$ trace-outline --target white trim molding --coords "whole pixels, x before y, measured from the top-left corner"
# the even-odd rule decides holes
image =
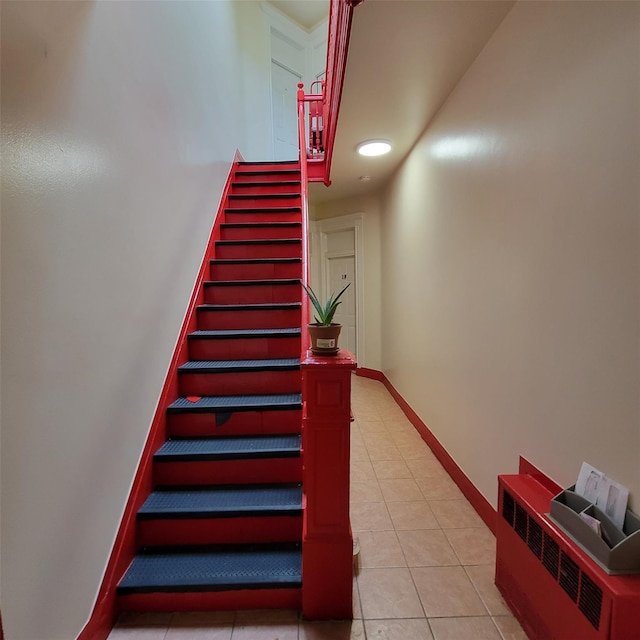
[[[354,230],[354,248],[356,279],[356,343],[358,360],[366,361],[364,335],[366,321],[364,311],[364,213],[356,213],[347,215],[314,221],[310,223],[311,240],[310,244],[311,254],[311,280],[313,284],[319,282],[322,295],[326,297],[327,291],[326,263],[327,255],[327,234],[339,231]]]

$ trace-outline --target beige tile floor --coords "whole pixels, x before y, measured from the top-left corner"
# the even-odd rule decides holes
[[[352,426],[351,501],[352,529],[360,547],[354,582],[354,621],[315,623],[301,620],[294,611],[248,611],[186,614],[144,614],[124,616],[109,636],[109,640],[526,640],[526,636],[507,608],[493,582],[495,539],[423,441],[383,385],[377,381],[353,376],[352,408],[356,419]]]

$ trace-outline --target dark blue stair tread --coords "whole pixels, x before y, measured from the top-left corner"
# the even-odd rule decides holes
[[[242,286],[271,286],[294,285],[299,285],[302,281],[298,278],[290,278],[288,279],[273,279],[251,280],[236,280],[214,281],[204,281],[204,287],[219,287]]]
[[[238,330],[234,329],[222,330],[197,330],[188,335],[188,339],[232,339],[255,338],[269,338],[292,337],[297,337],[301,335],[301,328],[272,328],[270,329],[244,329]]]
[[[288,303],[253,303],[231,304],[204,304],[198,305],[197,310],[202,311],[258,311],[281,310],[294,310],[302,308],[300,302],[290,302]]]
[[[257,436],[181,439],[173,439],[166,441],[154,455],[154,462],[198,461],[207,460],[225,460],[300,457],[301,435],[274,435],[272,436]]]
[[[254,395],[244,396],[205,396],[193,401],[183,398],[179,398],[170,405],[167,410],[170,413],[228,413],[236,411],[288,410],[298,410],[302,408],[301,394],[290,394]]]
[[[224,212],[229,213],[301,213],[301,207],[297,206],[283,207],[262,207],[248,207],[226,208]]]
[[[248,258],[226,259],[211,259],[210,263],[214,265],[241,264],[284,264],[301,263],[301,258],[295,257],[286,257],[284,258]]]
[[[223,228],[238,228],[242,229],[253,228],[264,228],[268,229],[273,228],[289,228],[293,227],[297,228],[302,226],[302,223],[294,221],[288,222],[251,222],[229,223],[223,223],[219,226]]]
[[[239,194],[229,194],[229,199],[240,199],[244,200],[249,199],[262,199],[293,198],[299,197],[301,196],[300,192],[294,192],[292,193],[261,193]]]
[[[273,187],[274,185],[281,186],[287,185],[288,186],[299,186],[302,182],[299,180],[276,180],[272,181],[256,181],[250,182],[236,181],[232,182],[232,187],[234,188],[241,187],[239,188],[260,187]]]
[[[189,361],[179,367],[178,372],[186,374],[193,373],[218,373],[241,372],[278,371],[300,370],[300,358],[285,358],[283,359],[264,359],[242,360],[227,360]]]
[[[300,169],[272,169],[254,170],[240,169],[236,172],[236,176],[241,175],[285,175],[290,174],[292,175],[300,173]]]
[[[250,485],[232,488],[220,487],[201,489],[162,489],[152,492],[138,512],[138,519],[181,518],[217,518],[263,516],[296,516],[302,514],[302,486],[276,486]]]
[[[139,553],[135,558],[118,586],[118,594],[181,591],[212,591],[271,588],[299,588],[301,584],[301,553],[299,549],[249,550],[236,549],[228,551],[195,550],[180,552]]]
[[[288,160],[266,161],[247,161],[243,160],[238,162],[238,167],[248,167],[266,165],[276,166],[293,165],[298,165],[300,161],[296,160]]]
[[[301,244],[301,238],[279,238],[277,239],[252,239],[230,240],[220,240],[216,241],[216,245],[225,246],[235,246],[248,245],[252,246],[271,245],[282,245]]]
[[[293,227],[297,228],[302,226],[302,222],[290,221],[285,222],[223,222],[220,226],[226,229],[286,229]]]

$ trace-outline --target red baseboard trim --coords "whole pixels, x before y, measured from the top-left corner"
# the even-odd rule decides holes
[[[497,512],[460,468],[446,450],[440,443],[428,427],[395,388],[382,371],[363,368],[359,368],[355,371],[357,375],[381,381],[389,391],[410,421],[455,483],[490,530],[495,536]]]
[[[358,367],[356,370],[356,375],[379,381],[384,382],[386,378],[382,372],[377,370],[368,368]]]
[[[132,487],[92,613],[86,625],[78,636],[76,640],[106,640],[115,623],[118,613],[116,605],[116,588],[120,579],[133,559],[136,549],[136,512],[152,490],[152,464],[153,454],[166,438],[166,407],[178,397],[177,382],[177,368],[188,360],[187,348],[187,335],[196,329],[196,308],[203,300],[203,282],[209,266],[209,259],[220,233],[220,218],[230,189],[235,167],[243,160],[242,156],[236,151],[221,197],[213,227],[178,338],[147,438],[134,479]]]

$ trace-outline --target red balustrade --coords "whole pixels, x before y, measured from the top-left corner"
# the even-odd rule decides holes
[[[349,514],[350,423],[351,417],[350,404],[351,376],[357,365],[351,353],[343,350],[335,357],[316,357],[311,354],[307,325],[310,319],[308,298],[304,295],[302,314],[302,387],[303,409],[302,440],[303,479],[302,610],[306,619],[343,619],[352,617],[353,548]],[[323,181],[328,185],[330,152],[335,134],[335,124],[331,136],[327,136],[331,104],[330,95],[340,96],[343,68],[338,92],[332,86],[338,75],[334,69],[326,84],[321,82],[322,93],[305,94],[303,84],[299,84],[298,103],[300,159],[302,191],[302,242],[303,282],[308,285],[309,273],[308,229],[308,181]],[[335,17],[347,10],[349,27],[352,5],[342,0],[332,0],[329,49],[342,42],[345,56],[336,56],[346,62],[346,41],[331,35],[335,30]],[[305,107],[309,112],[308,148],[305,122]],[[334,61],[335,52],[327,58]],[[337,118],[337,105],[334,112]]]
[[[309,94],[304,94],[303,85],[299,83],[298,102],[304,106],[299,112],[299,118],[308,118],[308,139],[302,136],[300,148],[306,150],[305,156],[308,162],[308,180],[314,182],[324,182],[326,186],[330,186],[330,172],[339,111],[344,81],[353,11],[363,0],[332,0],[330,6],[326,70],[326,80],[313,83]],[[320,93],[315,93],[314,87],[320,85]],[[304,104],[308,106],[306,114]]]

